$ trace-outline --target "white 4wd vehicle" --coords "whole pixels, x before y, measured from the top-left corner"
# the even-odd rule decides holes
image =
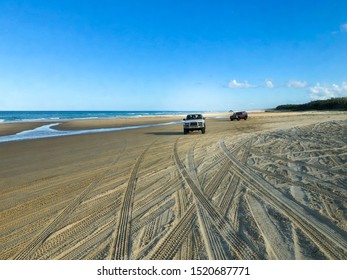
[[[203,133],[201,134],[205,134],[206,128],[205,118],[200,114],[188,114],[186,118],[182,120],[184,121],[183,125],[183,129],[185,135],[186,134],[190,132],[190,131],[199,130]]]

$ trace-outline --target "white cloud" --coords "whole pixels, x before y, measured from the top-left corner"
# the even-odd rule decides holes
[[[347,32],[347,23],[343,23],[345,24],[340,25],[340,31],[343,32]]]
[[[231,80],[229,83],[229,87],[232,88],[253,88],[257,86],[251,85],[246,81],[242,82],[244,83],[240,82],[240,83],[235,80]]]
[[[265,83],[267,88],[274,88],[274,84],[273,83],[271,80],[266,80]]]
[[[318,83],[314,86],[309,88],[310,93],[310,97],[313,99],[327,99],[337,97],[347,97],[347,82],[344,82],[340,85],[334,84],[325,86]]]
[[[306,81],[292,80],[293,81],[289,81],[287,84],[287,87],[299,88],[303,88],[307,86],[307,82]]]

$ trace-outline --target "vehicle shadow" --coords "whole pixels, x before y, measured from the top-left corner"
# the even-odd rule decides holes
[[[147,132],[146,134],[154,135],[163,136],[172,136],[183,135],[183,132]]]

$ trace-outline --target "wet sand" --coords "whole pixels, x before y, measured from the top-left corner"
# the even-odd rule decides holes
[[[347,114],[343,112],[309,112],[305,113],[262,113],[250,114],[250,119],[230,122],[227,118],[215,118],[208,116],[206,134],[195,132],[183,136],[182,124],[131,130],[14,142],[0,143],[0,259],[347,259],[347,163]],[[182,115],[169,118],[150,118],[65,121],[58,129],[66,130],[129,126],[182,120]],[[43,123],[0,124],[0,134],[4,135],[36,127]]]

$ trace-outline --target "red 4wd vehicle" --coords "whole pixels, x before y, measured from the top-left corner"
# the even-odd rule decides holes
[[[247,120],[248,116],[247,112],[245,111],[241,111],[243,112],[236,112],[231,115],[230,118],[231,121],[236,120],[240,121],[238,120],[242,119]]]

